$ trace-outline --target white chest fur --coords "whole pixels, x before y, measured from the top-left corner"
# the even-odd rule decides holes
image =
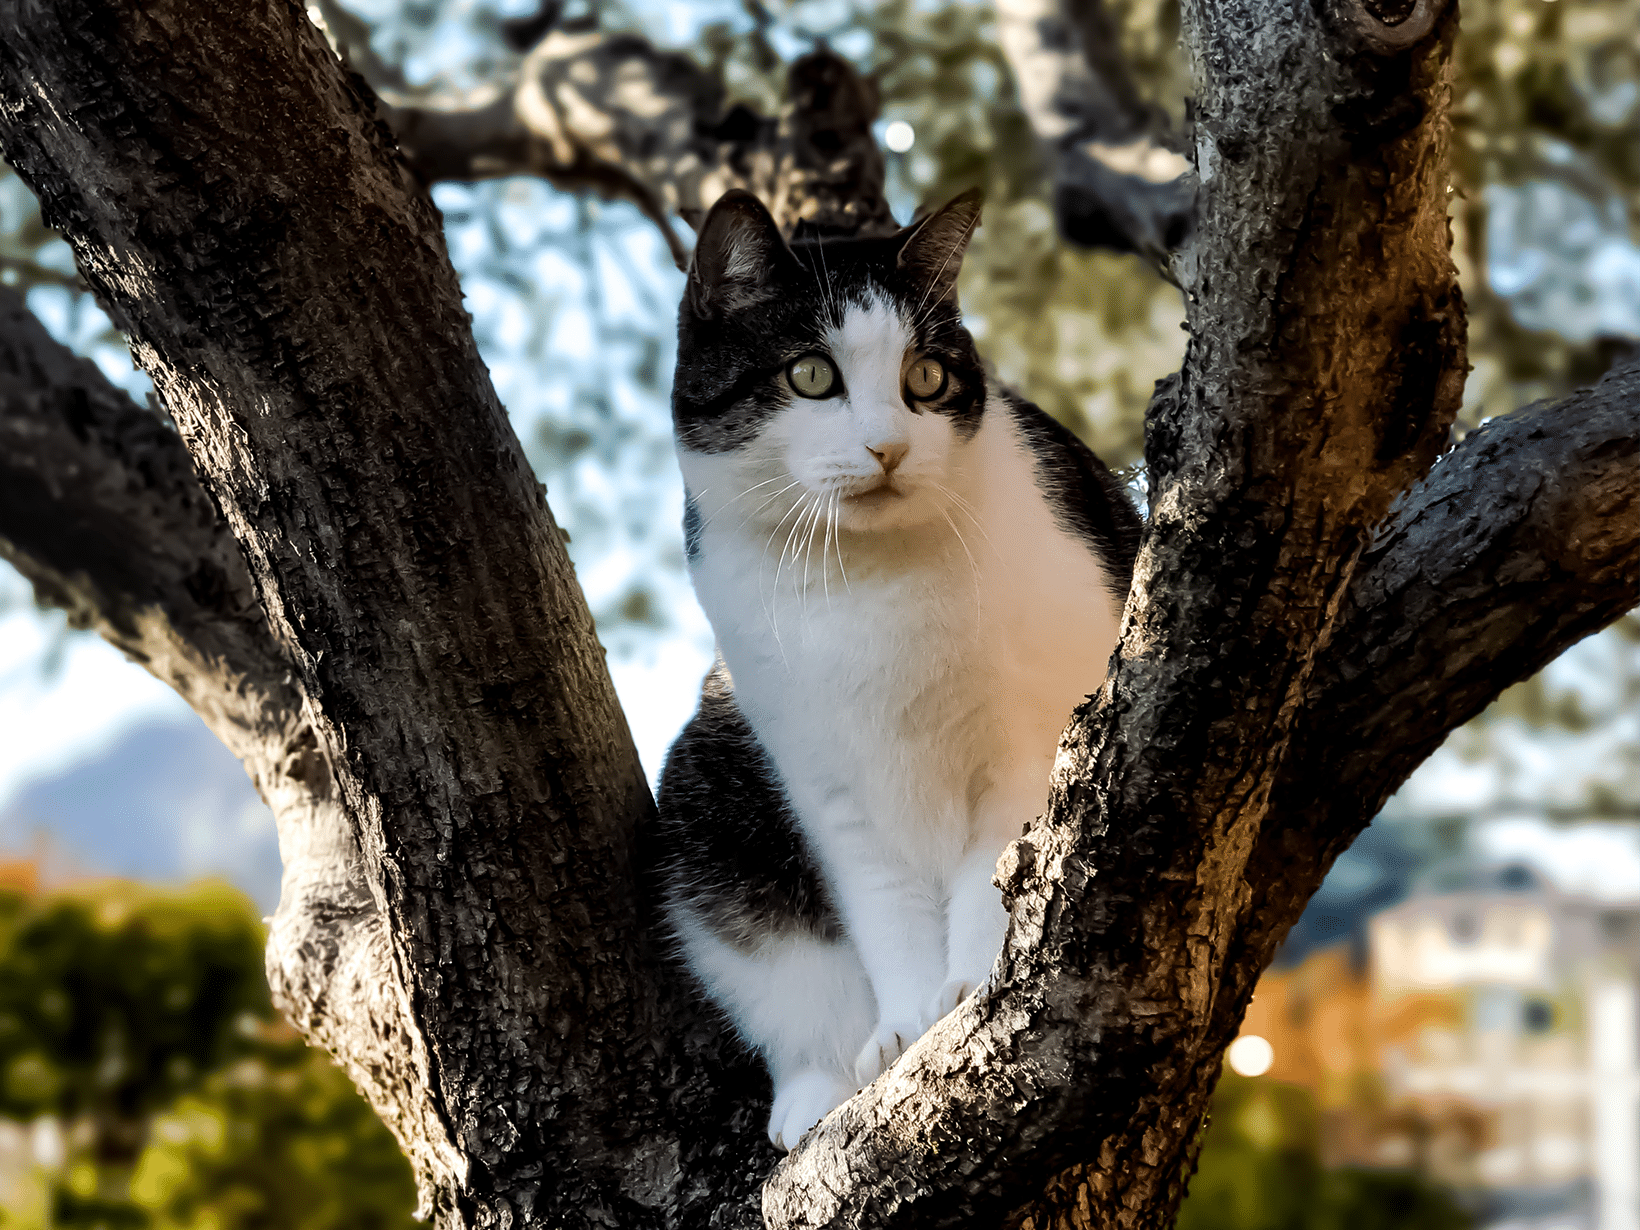
[[[998,850],[1041,810],[1058,736],[1075,704],[1101,684],[1119,619],[1097,559],[1087,545],[1060,528],[1036,483],[1035,465],[1006,406],[996,402],[946,472],[944,516],[907,528],[853,533],[818,516],[811,531],[796,514],[774,528],[748,527],[733,490],[713,481],[726,463],[710,456],[683,456],[686,479],[700,502],[703,522],[693,580],[735,682],[737,701],[769,753],[831,878],[852,874],[839,860],[868,859],[911,874],[942,898],[976,842]]]

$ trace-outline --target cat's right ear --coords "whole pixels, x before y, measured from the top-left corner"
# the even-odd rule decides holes
[[[686,296],[695,316],[711,317],[757,304],[772,295],[773,274],[781,258],[791,255],[785,241],[767,209],[755,195],[739,188],[727,192],[715,203],[703,222],[690,264]]]
[[[906,228],[897,263],[920,283],[932,289],[936,301],[954,293],[957,279],[968,244],[979,224],[983,202],[982,190],[975,188],[964,192],[930,215]]]

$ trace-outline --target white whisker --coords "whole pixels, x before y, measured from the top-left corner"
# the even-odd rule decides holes
[[[802,604],[803,616],[806,622],[809,590],[809,572],[815,533],[819,526],[824,504],[817,499],[811,516],[803,554],[803,589]]]
[[[838,492],[834,487],[826,504],[826,524],[822,544],[822,575],[828,612],[831,607],[829,587],[829,567],[828,554],[833,533],[836,527],[836,503]]]
[[[779,481],[785,475],[778,475],[774,477],[752,485],[744,490],[717,509],[702,525],[703,530],[711,525],[722,514],[738,502],[759,489]],[[798,484],[794,481],[770,498],[751,515],[765,507],[786,490]],[[700,496],[695,497],[697,505],[703,500],[707,492],[702,492]],[[740,524],[744,526],[745,520]]]
[[[842,497],[840,491],[834,493],[832,518],[835,529],[835,540],[840,571],[847,590],[852,596],[852,587],[848,577],[841,544],[840,503]]]
[[[801,497],[779,520],[766,538],[759,560],[758,577],[758,590],[763,602],[765,614],[773,630],[776,642],[784,654],[778,629],[778,582],[780,566],[778,563],[773,585],[765,596],[761,582],[769,549],[774,539],[786,519],[805,506]],[[784,559],[784,549],[780,559]]]
[[[836,310],[835,298],[832,292],[831,281],[824,257],[823,244],[823,236],[816,233],[816,245],[822,273],[824,280],[820,283],[822,292],[826,300],[828,312],[832,320],[839,323]]]
[[[947,522],[957,539],[969,561],[975,584],[976,622],[981,618],[982,610],[982,585],[980,573],[973,555],[955,522],[944,507],[940,507],[941,514]]]
[[[791,489],[800,485],[800,480],[795,480],[768,497],[757,509],[752,510],[740,524],[742,528],[752,517],[757,515]]]
[[[965,515],[979,532],[994,553],[1001,557],[976,513],[971,503],[954,490],[935,481],[931,481],[931,485],[951,500],[956,508]]]
[[[776,620],[778,616],[779,595],[778,590],[780,573],[784,565],[787,554],[791,549],[805,516],[800,514],[795,521],[782,549],[781,555],[778,561],[772,589]],[[809,510],[808,502],[810,493],[805,491],[796,506],[806,514]],[[779,639],[778,628],[776,623],[775,632],[777,643]],[[793,555],[794,575],[797,558]]]

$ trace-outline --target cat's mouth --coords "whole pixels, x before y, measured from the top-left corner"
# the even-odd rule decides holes
[[[892,477],[886,475],[875,478],[858,480],[842,487],[843,498],[849,506],[857,508],[869,508],[892,502],[903,497],[904,493],[895,484]]]

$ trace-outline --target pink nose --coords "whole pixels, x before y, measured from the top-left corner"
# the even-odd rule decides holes
[[[878,462],[885,474],[892,473],[903,460],[909,449],[909,443],[904,441],[894,441],[872,446],[868,445],[867,449]]]

